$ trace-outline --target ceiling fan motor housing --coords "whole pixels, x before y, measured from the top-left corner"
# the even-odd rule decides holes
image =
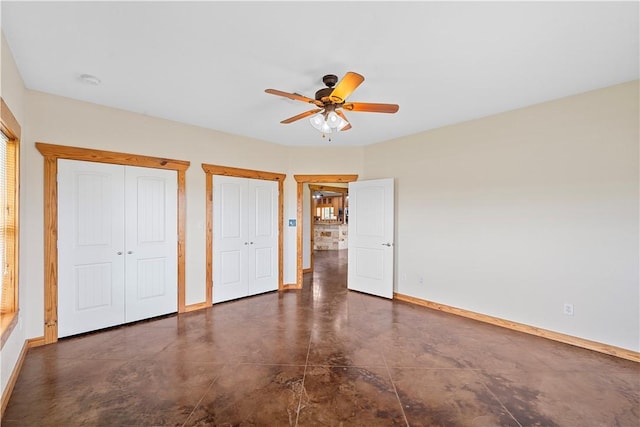
[[[319,90],[315,93],[315,99],[324,102],[322,98],[328,98],[331,94],[333,92],[333,88],[329,87],[328,88],[324,88]]]
[[[323,77],[323,83],[328,87],[318,90],[315,94],[315,99],[321,101],[325,102],[329,97],[333,91],[333,87],[337,84],[338,80],[337,76],[332,74],[328,74]],[[325,100],[322,99],[325,98]]]

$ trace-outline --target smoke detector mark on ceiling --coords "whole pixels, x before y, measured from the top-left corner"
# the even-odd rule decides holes
[[[79,80],[83,83],[95,86],[98,86],[101,82],[101,81],[98,77],[88,74],[82,74],[79,76]]]

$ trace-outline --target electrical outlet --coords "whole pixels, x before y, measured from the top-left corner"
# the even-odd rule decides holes
[[[419,276],[418,281],[419,284],[423,284],[424,282],[424,278],[421,276]]]
[[[574,308],[573,304],[567,303],[566,302],[563,306],[563,314],[569,316],[573,316],[574,314]]]

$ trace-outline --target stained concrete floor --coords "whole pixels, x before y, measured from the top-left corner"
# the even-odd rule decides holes
[[[346,251],[317,252],[315,274],[305,278],[304,290],[267,294],[221,304],[208,309],[61,340],[55,344],[29,350],[1,426],[294,426],[625,426],[640,426],[640,364],[558,343],[401,302],[391,301],[346,290]]]

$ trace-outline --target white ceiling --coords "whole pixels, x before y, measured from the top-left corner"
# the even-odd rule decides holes
[[[586,2],[218,2],[1,2],[2,28],[27,88],[103,105],[292,146],[330,145],[347,146],[365,145],[639,78],[639,2]],[[346,113],[354,128],[327,141],[305,120],[282,126],[279,121],[309,109],[310,105],[265,94],[263,89],[270,88],[312,96],[322,86],[322,75],[331,73],[341,77],[349,70],[365,75],[365,82],[349,97],[348,101],[394,103],[401,105],[397,114]],[[95,87],[78,81],[82,73],[98,76],[103,83]]]

